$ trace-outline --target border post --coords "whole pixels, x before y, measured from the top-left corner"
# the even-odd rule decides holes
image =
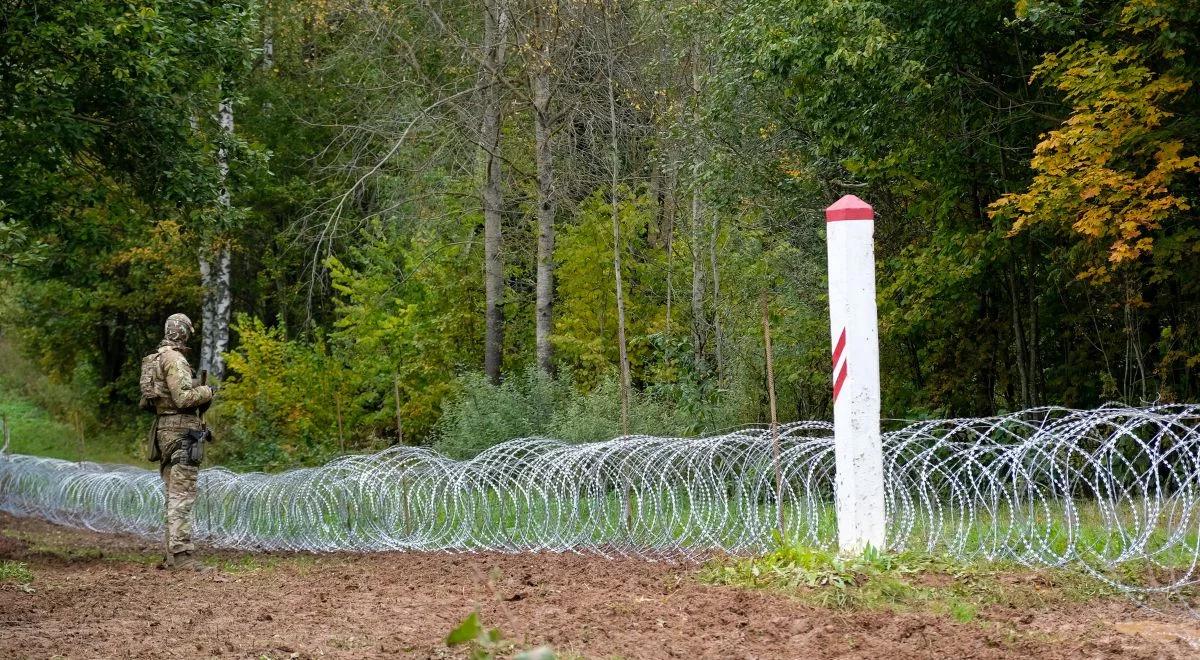
[[[874,215],[872,207],[854,195],[846,195],[826,209],[830,319],[832,346],[832,389],[836,462],[835,495],[839,550],[845,554],[859,554],[869,546],[884,550],[886,539],[885,503],[880,425],[880,378],[873,239]]]

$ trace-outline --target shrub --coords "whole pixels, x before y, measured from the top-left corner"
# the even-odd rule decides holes
[[[239,337],[238,349],[226,355],[231,376],[224,383],[210,416],[210,421],[219,435],[213,448],[218,459],[245,467],[274,468],[322,462],[340,451],[364,443],[364,438],[352,434],[359,426],[361,411],[352,404],[357,383],[353,373],[331,354],[321,336],[311,343],[287,339],[285,327],[266,327],[261,320],[242,317],[232,327]],[[341,417],[341,430],[339,434],[339,412]]]
[[[578,387],[569,371],[551,378],[530,367],[499,385],[493,385],[482,374],[470,374],[461,378],[458,394],[449,400],[437,428],[436,449],[454,458],[468,458],[496,444],[515,438],[541,436],[574,443],[605,440],[621,435],[621,403],[619,381],[611,375],[603,377],[595,387],[585,392]],[[683,436],[717,430],[698,425],[696,417],[678,401],[655,391],[631,392],[629,423],[629,433],[662,436]],[[716,408],[722,407],[722,398],[713,397]],[[729,415],[717,414],[714,419],[728,419]]]
[[[460,391],[445,405],[443,415],[437,426],[436,449],[455,458],[470,457],[491,446],[512,438],[549,434],[552,427],[550,423],[552,416],[571,396],[566,380],[549,378],[531,367],[499,385],[492,385],[484,374],[468,374],[460,379]]]

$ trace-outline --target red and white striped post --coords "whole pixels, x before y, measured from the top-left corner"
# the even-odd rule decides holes
[[[830,316],[832,345],[835,457],[836,462],[835,495],[839,547],[842,553],[860,553],[868,546],[884,549],[886,530],[882,451],[880,428],[880,379],[873,240],[874,216],[872,207],[854,195],[846,195],[826,209]]]

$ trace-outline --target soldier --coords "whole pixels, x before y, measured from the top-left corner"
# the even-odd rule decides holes
[[[196,384],[185,354],[189,351],[187,344],[193,334],[193,325],[187,316],[178,313],[170,316],[165,323],[164,338],[155,352],[143,359],[142,376],[143,402],[154,407],[156,418],[152,429],[151,459],[160,461],[160,472],[166,488],[166,555],[161,568],[203,570],[202,566],[193,558],[194,546],[191,539],[191,513],[195,499],[201,452],[187,450],[204,429],[201,414],[213,398],[217,387]]]

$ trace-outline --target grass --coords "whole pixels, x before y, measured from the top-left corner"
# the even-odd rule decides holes
[[[89,434],[85,432],[81,441],[79,432],[70,425],[57,420],[33,403],[10,390],[0,388],[0,413],[10,424],[11,452],[15,453],[44,456],[69,460],[81,460],[105,463],[122,463],[145,466],[146,462],[138,457],[127,432],[117,431],[107,431]]]
[[[16,350],[11,341],[0,334],[0,415],[6,418],[10,426],[11,452],[76,461],[80,460],[107,463],[124,463],[143,466],[149,465],[140,455],[143,435],[131,428],[118,428],[107,426],[97,419],[94,403],[82,387],[53,380],[42,374]]]
[[[81,460],[103,463],[124,463],[144,467],[149,464],[137,455],[136,441],[131,439],[129,431],[105,430],[98,433],[84,433],[81,441],[79,432],[70,425],[55,419],[33,403],[9,390],[0,388],[0,412],[10,424],[11,452],[15,453],[44,456],[76,461]]]
[[[234,574],[250,574],[273,571],[285,567],[290,567],[306,574],[324,560],[316,555],[301,554],[282,556],[278,556],[255,554],[240,554],[235,556],[219,555],[201,556],[202,563],[212,566],[225,573]]]
[[[785,592],[811,605],[832,609],[914,611],[938,613],[962,622],[976,621],[987,608],[996,606],[1028,609],[1063,603],[1079,603],[1122,595],[1121,591],[1081,571],[1068,569],[1030,569],[1012,564],[993,562],[964,563],[941,557],[913,553],[887,554],[870,549],[858,557],[841,557],[834,553],[800,546],[784,545],[763,556],[712,561],[700,571],[703,582]],[[1172,596],[1186,598],[1189,588]]]
[[[34,576],[25,563],[7,560],[0,562],[0,582],[14,583],[26,585],[33,581]]]

